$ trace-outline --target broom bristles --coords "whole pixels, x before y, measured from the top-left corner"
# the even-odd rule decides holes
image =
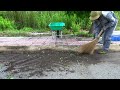
[[[78,51],[78,52],[83,53],[89,54],[93,54],[94,52],[95,47],[98,42],[98,41],[100,37],[103,33],[103,31],[104,33],[103,28],[98,35],[97,38],[96,38],[92,41],[91,42],[81,46],[79,50]]]
[[[95,47],[98,42],[99,39],[95,38],[97,39],[95,39],[89,43],[82,45],[78,51],[80,53],[89,54],[93,54],[94,52]]]

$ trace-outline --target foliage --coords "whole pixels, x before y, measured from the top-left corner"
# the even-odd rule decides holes
[[[0,15],[4,16],[4,17],[9,19],[13,21],[15,21],[15,26],[16,24],[17,29],[20,29],[24,27],[30,27],[35,29],[42,28],[48,28],[48,24],[51,22],[65,22],[67,30],[68,28],[69,30],[72,26],[74,22],[76,25],[76,23],[80,25],[81,28],[87,28],[89,24],[88,21],[89,23],[89,12],[87,11],[80,12],[79,10],[79,12],[75,11],[76,12],[70,11],[72,12],[68,11],[70,13],[66,13],[66,11],[3,11],[5,12],[1,11]]]
[[[78,32],[76,32],[75,35],[81,37],[93,37],[93,34],[88,34],[88,32],[82,31]]]
[[[12,21],[8,21],[10,20],[4,19],[1,15],[0,17],[0,29],[2,30],[9,29],[13,29],[14,27],[14,22]]]
[[[118,20],[118,24],[117,25],[116,30],[120,30],[120,11],[115,11],[115,14]]]
[[[14,29],[17,33],[19,31],[23,32],[21,31],[28,32],[39,32],[50,31],[50,28],[48,27],[49,23],[54,22],[64,22],[65,24],[65,29],[63,30],[64,34],[69,34],[73,33],[76,34],[76,32],[79,36],[79,34],[87,36],[88,33],[84,33],[85,31],[89,31],[90,29],[90,27],[92,23],[89,19],[89,17],[90,11],[0,11],[0,30],[4,30],[5,31]],[[117,30],[120,30],[120,11],[115,11],[115,13],[119,21],[117,26]],[[88,36],[90,36],[89,34]]]
[[[29,27],[28,27],[24,27],[21,29],[19,30],[28,31],[32,31],[34,29]]]

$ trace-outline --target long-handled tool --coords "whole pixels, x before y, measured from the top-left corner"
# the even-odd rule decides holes
[[[95,49],[96,44],[98,43],[99,39],[103,33],[103,30],[101,30],[97,37],[92,41],[88,43],[81,46],[80,47],[78,51],[78,52],[86,54],[93,54]]]

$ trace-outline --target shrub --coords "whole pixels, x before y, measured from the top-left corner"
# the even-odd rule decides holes
[[[0,16],[0,28],[1,30],[10,29],[14,29],[15,28],[14,23],[15,22],[2,18],[4,17]]]
[[[75,35],[81,37],[93,37],[93,34],[88,34],[88,32],[80,31],[82,32],[76,32]]]
[[[32,31],[34,29],[29,27],[28,27],[24,27],[21,29],[19,30],[28,31]]]

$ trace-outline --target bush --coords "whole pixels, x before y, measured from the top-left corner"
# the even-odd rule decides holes
[[[32,31],[34,29],[29,27],[25,27],[19,30],[28,31]]]
[[[120,11],[115,11],[115,14],[118,20],[118,24],[116,28],[116,30],[120,30]]]
[[[93,34],[88,34],[88,32],[80,31],[82,32],[76,32],[75,35],[81,37],[93,37]]]
[[[70,34],[70,31],[68,29],[64,28],[63,30],[63,34]]]
[[[14,23],[13,21],[8,21],[10,20],[4,19],[1,15],[0,17],[0,28],[1,30],[10,29],[14,29],[15,28]]]
[[[73,33],[81,31],[80,30],[80,24],[75,24],[73,21],[72,26]]]

